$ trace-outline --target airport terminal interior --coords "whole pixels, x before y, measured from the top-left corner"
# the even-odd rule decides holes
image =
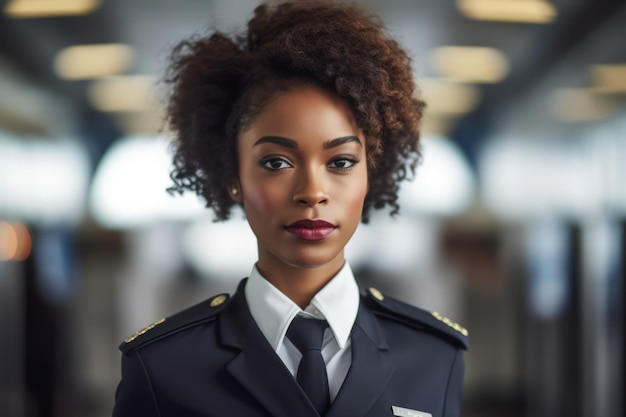
[[[430,311],[436,311],[468,329],[463,416],[468,417],[617,417],[626,415],[625,287],[626,267],[626,3],[622,0],[358,0],[379,15],[391,34],[410,52],[421,99],[428,103],[422,127],[422,160],[413,179],[400,189],[400,214],[393,219],[385,209],[357,229],[345,252],[362,291],[370,287]],[[181,39],[214,31],[241,33],[258,0],[0,0],[0,417],[110,417],[121,370],[119,344],[129,335],[161,318],[220,293],[232,293],[241,279],[249,275],[257,256],[255,238],[240,211],[227,222],[215,222],[211,211],[194,194],[169,195],[172,136],[163,120],[166,85],[162,82],[169,52]]]

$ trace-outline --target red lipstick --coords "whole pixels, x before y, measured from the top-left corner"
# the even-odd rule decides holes
[[[335,225],[323,220],[299,220],[285,227],[287,231],[299,239],[311,241],[317,241],[325,239],[333,232],[336,227]]]

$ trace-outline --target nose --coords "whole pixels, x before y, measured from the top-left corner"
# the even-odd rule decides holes
[[[294,203],[311,207],[328,203],[329,196],[325,184],[323,172],[321,173],[312,168],[301,171],[298,176],[298,180],[295,191],[293,195],[293,199]]]

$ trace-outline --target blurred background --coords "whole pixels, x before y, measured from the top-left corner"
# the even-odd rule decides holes
[[[424,130],[424,160],[414,181],[402,187],[402,214],[393,221],[383,212],[357,231],[346,253],[362,287],[375,286],[389,294],[452,318],[469,329],[471,346],[467,354],[465,417],[499,417],[624,416],[626,227],[626,2],[617,0],[361,0],[378,14],[413,57],[416,75],[428,107]],[[120,372],[119,342],[141,327],[221,291],[232,292],[240,279],[248,274],[255,259],[255,241],[240,213],[230,223],[216,224],[194,195],[170,197],[164,190],[169,184],[168,132],[162,125],[162,77],[167,53],[181,38],[213,28],[239,32],[258,1],[253,0],[3,0],[0,9],[0,417],[110,416]]]

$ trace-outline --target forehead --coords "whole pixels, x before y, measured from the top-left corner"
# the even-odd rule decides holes
[[[249,125],[240,135],[241,139],[255,140],[262,136],[269,135],[283,136],[299,141],[307,141],[315,139],[321,139],[325,140],[348,135],[361,136],[351,111],[344,101],[330,93],[316,88],[307,86],[296,88],[281,92],[271,99]]]

